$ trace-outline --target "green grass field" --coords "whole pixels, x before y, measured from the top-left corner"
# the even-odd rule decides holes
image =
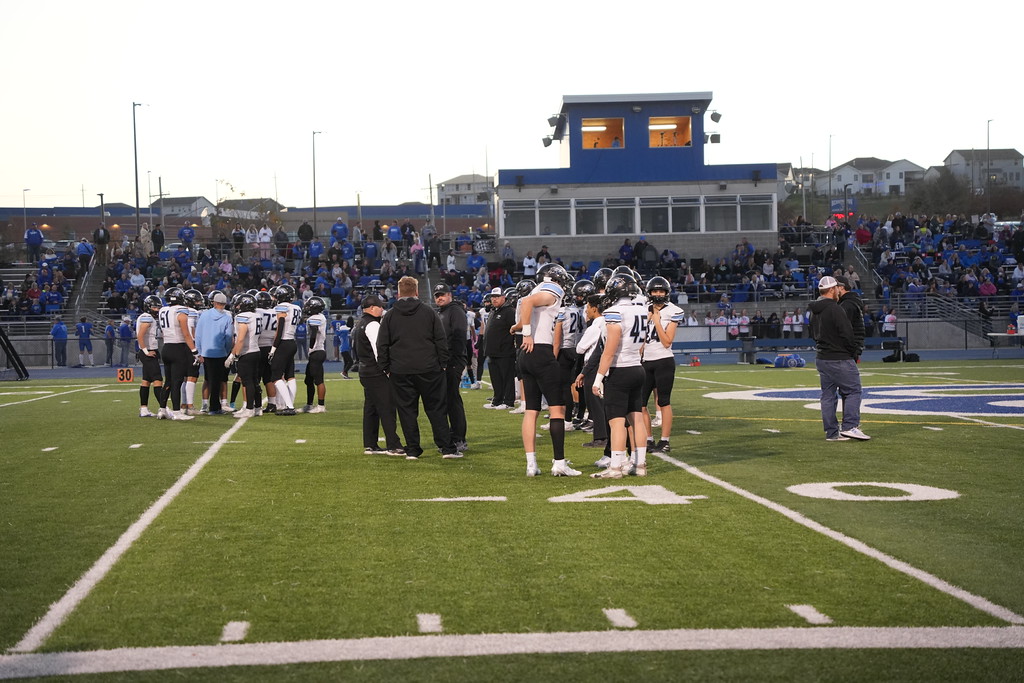
[[[80,674],[75,680],[648,680],[1024,680],[1024,469],[1020,446],[1024,424],[1024,367],[1016,361],[863,365],[865,442],[826,443],[816,407],[817,376],[812,368],[780,370],[728,365],[677,368],[671,455],[648,457],[650,476],[619,481],[525,476],[518,416],[481,409],[488,391],[463,391],[470,423],[470,450],[463,460],[443,460],[432,450],[419,461],[361,454],[361,388],[357,381],[328,381],[328,414],[238,419],[204,416],[182,424],[137,418],[137,387],[104,380],[4,382],[0,394],[0,678]],[[567,433],[567,456],[588,475],[597,453],[579,446],[590,434]],[[542,431],[538,460],[550,463],[550,441]],[[789,487],[826,483],[811,497]]]

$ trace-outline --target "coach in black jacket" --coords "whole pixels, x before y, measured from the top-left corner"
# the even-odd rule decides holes
[[[449,362],[449,350],[443,326],[437,313],[418,299],[417,279],[407,276],[400,279],[398,285],[399,298],[393,307],[382,319],[377,342],[377,361],[381,370],[389,376],[403,433],[406,440],[405,450],[407,459],[416,460],[422,453],[418,423],[418,405],[421,398],[432,429],[434,441],[444,458],[460,457],[454,445],[448,424],[444,369]]]
[[[458,452],[463,453],[467,448],[467,420],[460,391],[462,376],[467,364],[467,348],[468,326],[466,310],[462,302],[453,299],[450,287],[443,283],[435,286],[433,292],[434,300],[445,331],[449,354],[449,358],[445,371],[447,410],[452,440]]]
[[[351,334],[353,346],[360,360],[359,379],[364,391],[363,426],[362,430],[365,454],[375,454],[383,451],[390,455],[401,455],[401,442],[397,432],[396,410],[390,385],[390,380],[378,366],[376,349],[379,337],[381,319],[383,315],[383,302],[375,295],[365,296],[361,303],[363,313]],[[383,428],[386,448],[380,449],[378,443],[379,426]]]
[[[515,307],[509,303],[505,294],[499,287],[491,291],[491,301],[494,309],[489,315],[484,333],[483,352],[487,358],[493,389],[492,402],[484,407],[488,408],[509,409],[514,406],[515,396],[515,350],[514,337],[509,331],[515,323]]]

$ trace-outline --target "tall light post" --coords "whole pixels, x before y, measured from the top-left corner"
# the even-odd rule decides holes
[[[833,177],[832,158],[832,138],[834,137],[831,133],[829,136],[828,156],[829,166],[828,201],[827,199],[828,212],[830,219],[832,212],[831,206],[832,196],[832,181]]]
[[[993,120],[987,120],[986,129],[986,161],[985,192],[987,199],[987,212],[991,214],[991,203],[990,180],[991,176],[990,159],[990,125]]]
[[[23,191],[23,212],[24,230],[26,231],[28,230],[27,219],[27,201],[26,197],[28,191],[31,191],[30,188],[24,188]]]
[[[135,109],[142,104],[133,102],[133,109],[132,113],[133,125],[133,139],[134,161],[135,185],[135,190],[136,228],[136,235],[138,235],[141,223],[140,216],[139,181],[137,143],[137,137],[136,118]]]
[[[153,210],[152,201],[153,197],[151,187],[151,171],[147,171],[147,197],[149,218],[149,222],[150,228],[152,228],[153,222]]]
[[[319,131],[312,131],[312,178],[313,200],[313,221],[314,235],[318,235],[317,212],[316,185],[316,167],[315,144],[316,135],[322,133]]]
[[[105,224],[105,212],[104,193],[98,193],[98,197],[100,198],[100,209],[101,223]]]

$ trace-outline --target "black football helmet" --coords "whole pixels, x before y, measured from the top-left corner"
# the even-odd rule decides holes
[[[635,275],[635,271],[629,266],[625,265],[618,265],[613,271],[612,275],[617,275],[621,274],[628,275],[636,279]]]
[[[646,290],[648,299],[651,303],[658,304],[668,303],[669,299],[669,295],[672,290],[671,286],[667,279],[661,276],[654,276],[646,283]],[[662,292],[664,293],[655,294],[654,292]]]
[[[303,306],[302,312],[306,318],[323,313],[327,308],[324,300],[320,297],[314,296],[307,300]]]
[[[254,312],[257,307],[256,299],[253,295],[246,293],[241,293],[235,297],[232,307],[235,312]]]
[[[144,309],[150,311],[154,309],[160,309],[163,305],[163,300],[159,296],[151,294],[151,295],[146,296],[143,302]]]
[[[266,291],[258,291],[255,296],[258,308],[268,309],[274,307],[274,301],[272,295]]]
[[[536,279],[541,282],[549,281],[558,285],[564,289],[568,289],[572,285],[573,279],[565,269],[564,267],[557,263],[552,262],[541,265],[536,272]]]
[[[168,289],[165,293],[165,299],[169,305],[186,305],[185,293],[183,289],[179,287],[175,287]]]
[[[294,302],[296,295],[294,287],[286,284],[279,285],[271,291],[271,295],[277,303],[289,303]]]
[[[588,280],[581,280],[572,285],[571,294],[574,304],[581,307],[585,305],[588,297],[597,292],[597,288],[595,287],[594,283]]]
[[[612,277],[613,271],[609,268],[604,267],[597,270],[592,279],[595,289],[599,292],[604,290],[608,280]]]
[[[204,296],[199,290],[193,289],[189,289],[184,292],[184,297],[187,305],[194,309],[203,309],[206,305],[206,301]]]
[[[523,298],[529,295],[537,285],[535,281],[530,279],[523,279],[516,286],[516,290],[517,298]]]
[[[604,301],[607,306],[613,305],[623,298],[632,298],[638,295],[640,290],[635,280],[631,275],[622,274],[618,274],[610,278],[606,286]]]
[[[505,298],[505,303],[509,305],[515,305],[518,299],[518,292],[517,288],[507,288],[503,291],[503,295]]]

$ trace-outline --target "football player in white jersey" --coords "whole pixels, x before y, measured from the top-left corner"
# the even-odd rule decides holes
[[[656,276],[647,283],[648,305],[648,325],[647,342],[644,347],[642,364],[645,374],[642,397],[643,415],[648,434],[651,434],[651,422],[647,407],[651,394],[656,391],[657,410],[660,415],[661,437],[657,444],[648,443],[649,452],[670,453],[670,438],[672,426],[672,414],[671,401],[676,365],[672,349],[676,328],[683,323],[684,312],[669,300],[671,286],[665,277]]]
[[[268,356],[271,363],[271,380],[275,383],[278,394],[278,408],[275,414],[283,416],[291,416],[296,414],[294,406],[296,386],[294,362],[297,350],[295,338],[295,331],[302,319],[302,308],[294,303],[296,296],[295,290],[291,285],[283,284],[275,288],[271,293],[276,303],[275,309],[277,328],[274,341]]]
[[[277,411],[277,390],[276,385],[271,379],[271,363],[269,359],[270,350],[274,343],[278,324],[277,314],[274,310],[274,299],[268,291],[259,291],[254,295],[257,302],[256,312],[261,318],[261,330],[258,341],[260,352],[259,378],[266,390],[267,398],[267,406],[266,411],[269,413]],[[257,406],[257,414],[262,414],[262,408]],[[263,400],[259,400],[260,406]]]
[[[161,419],[188,420],[193,418],[181,411],[181,391],[188,369],[198,360],[194,341],[188,323],[188,311],[183,290],[179,287],[174,287],[166,291],[167,304],[159,310],[158,320],[164,341],[162,353],[168,385],[161,393],[168,394],[174,411],[166,410],[166,398],[162,405],[164,409],[157,416]]]
[[[252,294],[244,293],[234,299],[232,306],[234,312],[235,342],[232,352],[224,362],[226,368],[235,363],[244,388],[245,396],[245,408],[234,413],[235,418],[254,417],[258,391],[258,368],[260,356],[258,342],[262,322],[261,318],[256,312],[256,299]]]
[[[142,367],[142,377],[140,385],[140,417],[154,417],[148,406],[151,386],[161,407],[158,411],[162,414],[166,409],[166,397],[162,392],[163,381],[160,362],[158,333],[159,325],[156,318],[162,305],[162,301],[159,296],[149,295],[143,300],[143,311],[136,320],[136,332],[139,348],[137,355]]]
[[[197,358],[186,371],[185,381],[182,386],[182,410],[187,415],[195,415],[194,402],[194,397],[196,385],[201,369],[201,361]],[[183,292],[187,308],[188,324],[190,334],[194,341],[196,327],[201,309],[205,307],[205,298],[202,293],[195,289],[190,289]]]
[[[324,312],[327,308],[325,301],[319,297],[313,296],[305,302],[302,310],[305,317],[308,329],[308,360],[305,370],[304,382],[306,386],[306,394],[307,400],[302,413],[326,413],[325,402],[326,387],[324,381],[324,363],[326,359],[325,343],[327,335],[328,325]],[[315,393],[317,404],[313,404]]]
[[[536,429],[542,398],[546,398],[551,416],[550,433],[553,448],[552,475],[557,476],[577,476],[582,473],[571,468],[564,457],[565,413],[565,400],[556,353],[554,327],[564,295],[564,288],[572,284],[572,279],[561,265],[549,263],[538,269],[537,276],[540,283],[530,294],[521,300],[520,311],[521,322],[511,329],[521,328],[522,346],[520,355],[521,371],[523,377],[525,411],[521,431],[527,462],[527,476],[537,476],[540,472],[536,456]]]
[[[645,307],[635,303],[634,298],[638,295],[639,287],[632,275],[618,274],[610,278],[606,286],[605,301],[611,304],[604,312],[606,339],[597,374],[592,387],[593,394],[604,398],[604,406],[610,427],[611,461],[606,470],[590,475],[594,478],[619,479],[630,472],[630,462],[626,449],[628,420],[634,431],[637,458],[634,464],[636,476],[646,476],[646,428],[642,415],[641,397],[645,373],[641,366],[642,350],[647,337],[647,312]]]

